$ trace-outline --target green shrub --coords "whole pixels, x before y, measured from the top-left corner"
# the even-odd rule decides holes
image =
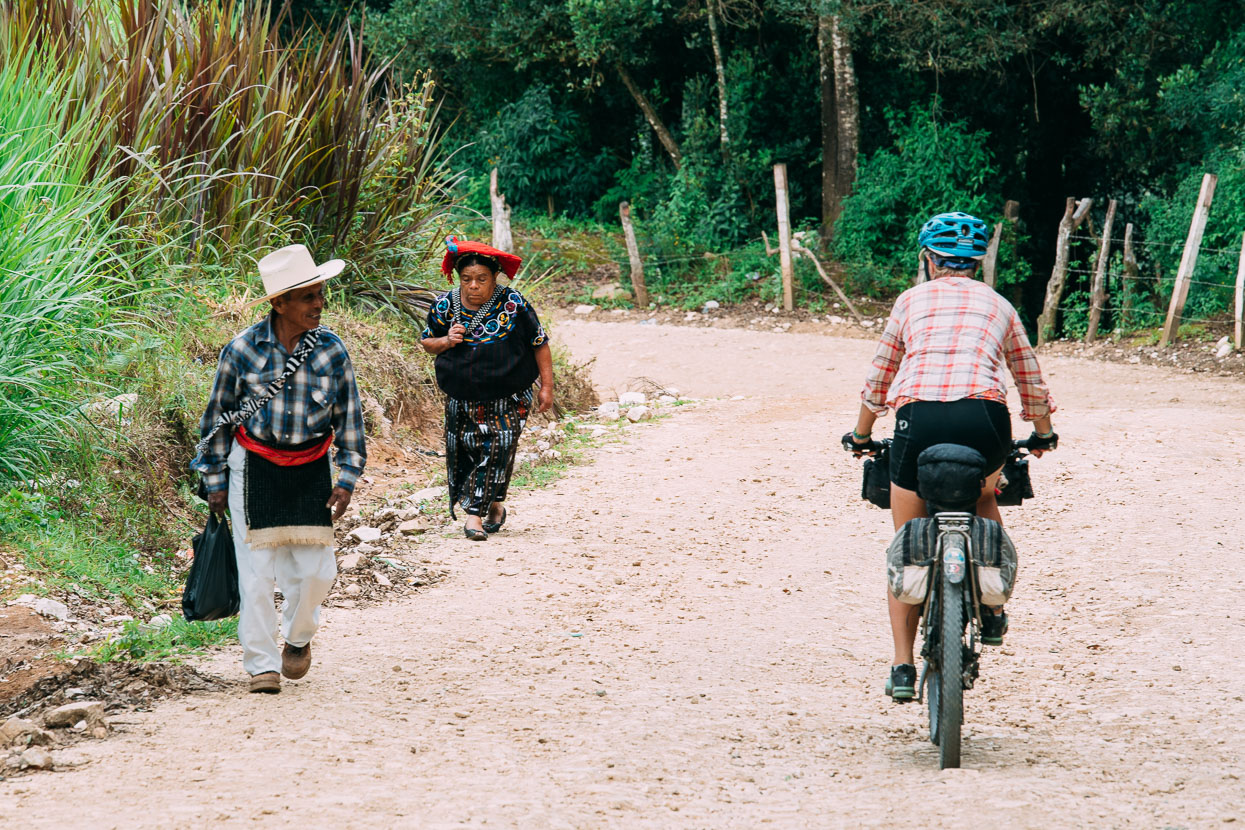
[[[988,191],[998,174],[985,131],[972,131],[964,121],[943,121],[937,98],[928,106],[916,106],[903,113],[888,108],[886,119],[893,142],[862,161],[853,192],[845,201],[834,232],[833,250],[846,267],[851,292],[879,296],[899,291],[911,284],[916,264],[917,236],[922,223],[939,212],[962,211],[990,220],[1004,201]]]
[[[577,111],[555,100],[552,89],[544,85],[536,84],[527,88],[518,100],[502,107],[482,133],[479,144],[487,167],[496,166],[503,191],[512,205],[530,210],[545,209],[550,217],[560,212],[583,213],[588,206],[582,194],[600,192],[602,161],[585,156],[583,148],[588,145],[586,130]],[[480,174],[484,180],[487,193],[487,176]]]
[[[1156,265],[1161,275],[1159,290],[1164,303],[1169,300],[1204,173],[1209,172],[1219,175],[1216,188],[1184,314],[1186,319],[1206,318],[1232,310],[1235,275],[1238,266],[1242,230],[1245,226],[1245,135],[1239,145],[1217,150],[1206,159],[1204,168],[1192,171],[1185,177],[1171,194],[1150,194],[1141,202],[1141,212],[1145,218],[1145,245],[1141,249],[1146,258],[1141,267],[1151,273]]]

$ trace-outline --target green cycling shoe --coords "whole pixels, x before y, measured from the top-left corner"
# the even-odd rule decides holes
[[[891,667],[889,675],[885,685],[885,694],[897,702],[905,702],[914,699],[916,695],[916,683],[917,675],[915,666],[911,664],[899,664]]]

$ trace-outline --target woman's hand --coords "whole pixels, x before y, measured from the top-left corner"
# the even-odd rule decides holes
[[[219,516],[223,517],[227,506],[227,490],[221,490],[208,494],[207,499],[208,506],[211,512]]]
[[[844,434],[841,440],[844,450],[852,453],[854,457],[859,458],[863,455],[867,455],[872,456],[876,455],[871,436],[867,435],[862,437],[857,437],[856,433],[853,431]]]
[[[448,344],[448,348],[452,348],[462,343],[466,333],[466,328],[461,324],[457,323],[450,327],[448,334],[446,336],[446,341]]]
[[[554,400],[554,392],[551,385],[541,385],[537,394],[538,405],[537,412],[542,413],[549,411],[552,407]]]

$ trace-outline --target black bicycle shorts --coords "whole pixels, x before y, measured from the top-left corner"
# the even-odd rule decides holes
[[[1011,451],[1012,437],[1010,417],[1006,405],[996,401],[976,399],[964,399],[950,402],[918,401],[903,405],[896,413],[896,421],[889,461],[890,480],[900,488],[917,491],[917,458],[924,449],[939,443],[952,443],[968,446],[980,452],[987,459],[987,473],[992,473],[1002,467]]]

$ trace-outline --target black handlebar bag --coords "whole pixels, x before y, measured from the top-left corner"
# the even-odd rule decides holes
[[[1001,506],[1018,506],[1026,499],[1034,499],[1034,493],[1031,481],[1028,458],[1023,456],[1018,452],[1013,452],[1003,466],[997,488],[997,504]]]
[[[889,446],[884,446],[877,452],[876,456],[864,459],[863,467],[862,498],[883,509],[890,509],[890,493],[891,481],[889,475]]]
[[[200,620],[205,621],[228,618],[238,613],[240,608],[237,562],[231,529],[227,521],[211,512],[205,529],[193,539],[194,558],[188,576],[182,599],[183,614],[188,621]]]

